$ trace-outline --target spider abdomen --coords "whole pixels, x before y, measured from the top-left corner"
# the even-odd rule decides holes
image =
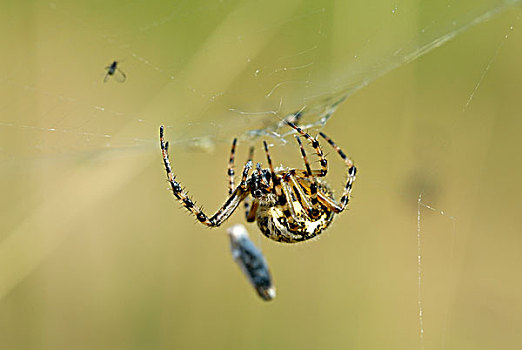
[[[275,241],[286,243],[296,243],[311,239],[322,233],[329,225],[332,221],[335,213],[324,206],[320,205],[319,215],[311,219],[299,201],[294,198],[289,203],[292,208],[293,214],[290,218],[285,213],[285,208],[274,201],[261,201],[256,217],[257,224],[263,234],[267,237]]]

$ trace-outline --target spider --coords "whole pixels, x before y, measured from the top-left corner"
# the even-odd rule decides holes
[[[278,242],[295,243],[310,239],[322,233],[332,221],[335,214],[341,213],[346,207],[349,201],[354,180],[356,176],[356,168],[353,163],[337,145],[333,140],[320,131],[320,135],[335,149],[346,165],[348,177],[339,201],[334,200],[332,190],[324,179],[327,173],[327,160],[322,151],[318,140],[290,121],[285,121],[287,125],[297,131],[296,137],[304,163],[305,169],[274,168],[272,162],[267,142],[263,141],[268,167],[263,169],[258,162],[254,170],[252,161],[254,149],[250,147],[249,158],[243,168],[239,186],[234,187],[234,162],[237,139],[233,140],[228,166],[229,188],[229,197],[211,218],[194,204],[173,174],[168,154],[168,142],[164,142],[164,127],[160,126],[160,144],[167,177],[174,195],[180,203],[194,215],[198,221],[209,227],[218,227],[232,215],[243,200],[245,204],[245,213],[247,222],[257,221],[258,227],[265,236]],[[302,136],[311,144],[320,160],[320,169],[312,171],[301,138]]]
[[[118,61],[114,61],[109,65],[104,68],[108,71],[107,72],[104,78],[104,82],[108,82],[109,76],[115,76],[117,81],[122,82],[126,81],[126,76],[124,72],[120,69],[118,67]]]

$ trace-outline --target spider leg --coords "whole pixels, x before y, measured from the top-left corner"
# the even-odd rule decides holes
[[[282,192],[281,183],[280,179],[275,172],[274,169],[269,152],[268,145],[265,140],[263,142],[264,146],[268,164],[271,172],[272,186],[272,187],[277,198],[278,204],[283,205],[286,203],[286,199],[283,194]]]
[[[310,197],[312,208],[309,209],[308,214],[310,218],[318,217],[320,206],[317,196],[318,188],[316,179],[312,175],[311,168],[307,158],[305,150],[299,136],[295,135],[296,139],[300,147],[301,154],[306,168],[306,176],[310,183]]]
[[[283,177],[282,187],[284,194],[289,200],[283,208],[283,213],[285,216],[290,227],[293,226],[297,226],[297,221],[301,221],[298,216],[294,204],[292,186],[288,183],[289,179],[289,175],[287,172]]]
[[[340,201],[341,210],[344,210],[347,205],[349,201],[352,189],[352,185],[356,178],[356,168],[353,163],[353,161],[346,156],[346,155],[334,141],[326,135],[320,131],[320,135],[334,148],[345,163],[348,169],[348,177]]]
[[[318,198],[319,202],[331,210],[336,213],[341,213],[344,209],[342,206],[333,199],[322,192],[320,190],[318,193]],[[301,178],[297,177],[296,179],[301,188],[305,190],[305,191],[309,193],[310,191],[310,184],[303,178]]]
[[[254,150],[254,146],[250,146],[249,151],[249,155],[248,160],[252,161],[253,160],[254,152],[255,148]]]
[[[300,110],[296,112],[285,117],[281,124],[279,125],[281,126],[286,123],[288,122],[292,122],[297,125],[298,125],[303,115],[303,109]]]
[[[272,187],[276,196],[277,204],[283,207],[283,213],[287,220],[290,227],[296,225],[295,220],[295,214],[296,213],[292,214],[288,200],[292,198],[283,192],[283,188],[280,177],[275,173],[269,152],[267,141],[263,141],[267,159],[271,173],[272,183]]]
[[[305,164],[306,170],[306,174],[308,178],[310,178],[312,173],[312,171],[307,157],[306,152],[301,141],[299,136],[297,135],[295,135],[295,137],[299,145],[302,157]]]
[[[292,189],[293,192],[298,202],[301,204],[308,214],[310,218],[312,218],[311,213],[313,209],[312,205],[308,199],[307,195],[305,194],[294,173],[292,169],[289,174],[288,180],[291,185]]]
[[[345,208],[345,205],[344,207],[333,199],[326,195],[321,192],[319,192],[318,198],[321,203],[325,206],[331,210],[336,213],[338,213],[342,212]]]
[[[248,186],[246,182],[248,173],[252,166],[252,161],[248,162],[244,165],[242,180],[240,184],[233,192],[222,207],[210,218],[203,212],[201,208],[198,208],[190,198],[187,193],[175,179],[175,177],[172,171],[168,154],[168,142],[164,142],[164,127],[160,126],[160,143],[164,164],[166,171],[168,180],[171,185],[172,191],[177,200],[203,224],[210,227],[214,227],[218,226],[232,215],[232,214],[238,206],[240,202],[248,196]]]
[[[244,191],[239,185],[231,196],[227,200],[219,210],[209,219],[212,223],[211,227],[212,226],[219,226],[232,215],[239,205],[241,201],[245,199],[249,195],[248,191]]]
[[[107,72],[104,78],[104,83],[108,81],[110,74],[111,73]]]
[[[252,167],[252,161],[250,160],[248,160],[243,169],[242,178],[239,186],[237,187],[240,188],[244,191],[247,191],[247,180],[248,174],[250,170]]]
[[[245,215],[249,214],[248,213],[249,208],[250,204],[250,197],[246,197],[244,203]],[[254,148],[252,145],[249,149],[249,154],[248,161],[252,161],[254,154]]]
[[[230,156],[228,164],[228,171],[227,173],[229,177],[229,181],[228,194],[231,195],[234,189],[234,174],[235,176],[234,169],[235,149],[236,148],[237,138],[234,138],[232,144]]]
[[[293,123],[288,121],[287,120],[287,124],[294,129],[302,136],[306,138],[311,144],[320,160],[321,170],[321,175],[319,176],[325,176],[327,173],[328,168],[327,165],[327,160],[322,151],[319,144],[318,140],[309,135],[309,134]]]
[[[247,197],[244,202],[245,214],[247,222],[251,222],[255,221],[255,214],[259,206],[259,201],[256,197],[254,200],[251,208],[249,208],[250,206],[250,200],[249,202],[250,197]],[[268,183],[262,176],[261,168],[261,164],[257,162],[256,166],[256,170],[255,170],[258,176],[262,178],[263,183],[268,187]],[[251,146],[249,155],[250,153],[249,159],[251,160],[253,157],[253,146],[252,148]]]
[[[215,226],[219,226],[223,222],[231,216],[242,200],[244,200],[249,194],[247,180],[248,174],[252,166],[252,162],[250,159],[245,165],[243,169],[242,179],[239,185],[227,200],[223,206],[209,219],[213,222]]]
[[[247,222],[253,222],[255,221],[257,209],[259,208],[259,201],[257,198],[253,200],[252,205],[249,210],[249,208],[248,207],[244,208],[246,209],[245,215],[246,213],[246,218]]]
[[[306,170],[298,169],[293,169],[291,170],[293,175],[299,177],[307,177],[307,173],[308,174]],[[311,173],[313,177],[324,177],[326,174],[323,173],[322,170],[312,170],[312,173]]]
[[[223,206],[210,218],[210,221],[214,222],[214,226],[218,226],[227,219],[231,216],[242,200],[243,200],[249,195],[248,186],[247,182],[248,174],[252,166],[252,162],[250,159],[245,165],[243,169],[242,177],[241,181],[239,185],[227,200]]]
[[[289,120],[291,121],[297,125],[299,124],[301,117],[302,119],[303,114],[303,110],[300,110],[293,114],[293,120]]]

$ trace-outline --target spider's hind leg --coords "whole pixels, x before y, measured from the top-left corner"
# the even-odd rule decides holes
[[[356,178],[356,168],[352,160],[346,156],[346,155],[336,143],[330,138],[322,132],[320,132],[320,135],[334,148],[345,163],[348,169],[348,177],[340,201],[340,205],[341,211],[345,209],[349,201],[352,189],[352,185]]]

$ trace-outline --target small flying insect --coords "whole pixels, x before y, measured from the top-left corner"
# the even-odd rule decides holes
[[[107,82],[110,76],[114,76],[117,81],[122,83],[126,80],[126,76],[124,72],[120,69],[118,67],[119,62],[118,61],[114,61],[109,65],[104,68],[107,70],[106,76],[105,74],[104,82]]]
[[[230,245],[232,256],[260,297],[265,301],[269,301],[275,298],[276,294],[276,290],[273,284],[267,263],[261,251],[254,245],[250,239],[246,228],[242,225],[238,224],[227,229],[230,239]]]

